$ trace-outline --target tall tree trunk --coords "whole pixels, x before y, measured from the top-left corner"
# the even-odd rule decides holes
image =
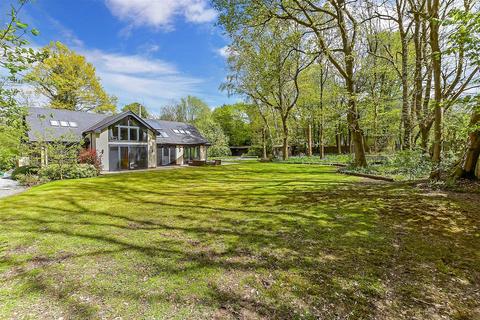
[[[422,22],[420,18],[420,13],[417,8],[413,8],[414,12],[414,34],[413,34],[415,53],[415,60],[414,81],[413,96],[412,105],[412,109],[410,122],[413,129],[415,121],[415,116],[418,121],[421,117],[421,113],[423,89],[422,69],[423,63],[423,49],[421,33]],[[421,121],[419,124],[421,131]]]
[[[355,95],[354,84],[352,80],[347,80],[347,91],[349,96],[348,101],[348,108],[347,121],[349,125],[351,134],[353,139],[353,143],[355,156],[355,165],[361,167],[366,167],[367,165],[363,135],[362,131],[359,124],[359,116],[357,108]],[[353,79],[353,61],[347,60],[348,69]]]
[[[325,156],[324,136],[324,134],[323,123],[320,127],[319,138],[319,155],[322,160]]]
[[[348,96],[348,105],[347,122],[353,138],[355,158],[355,165],[359,167],[367,167],[363,135],[363,132],[360,127],[359,120],[359,114],[357,109],[355,83],[355,74],[354,70],[355,64],[355,56],[354,49],[356,38],[357,25],[355,23],[353,29],[354,31],[350,39],[347,31],[348,29],[345,16],[351,19],[352,15],[346,10],[346,0],[338,0],[329,2],[335,7],[336,13],[336,18],[342,41],[342,48],[343,50],[345,67],[342,75],[345,81],[346,89]],[[335,66],[335,64],[331,55],[329,55],[331,61]]]
[[[320,134],[321,136],[320,124],[317,124],[317,130],[316,135],[317,139],[316,144],[318,147],[318,153],[320,154],[321,145],[320,141],[321,139]]]
[[[434,121],[429,120],[430,110],[430,99],[432,80],[432,69],[429,65],[427,72],[427,81],[426,81],[424,97],[422,107],[422,114],[420,124],[419,123],[421,134],[421,148],[425,153],[429,153],[428,145],[429,141],[430,131]]]
[[[378,108],[377,103],[375,103],[374,108],[373,128],[373,132],[374,138],[373,136],[374,148],[374,152],[378,152],[378,144],[377,140],[378,134]]]
[[[349,136],[348,131],[347,133],[343,132],[341,136],[342,138],[343,145],[342,150],[343,153],[350,153]]]
[[[266,129],[264,126],[262,129],[262,142],[263,152],[262,157],[263,159],[267,159],[267,151],[266,134]]]
[[[336,142],[337,152],[338,154],[342,154],[341,135],[340,126],[341,125],[337,124],[336,129]]]
[[[282,158],[283,160],[287,160],[289,156],[288,151],[288,131],[287,118],[283,116],[281,116],[283,133],[282,141],[283,139],[282,152]]]
[[[310,123],[309,122],[307,129],[307,156],[311,157],[313,155],[312,144],[312,127]]]
[[[324,152],[324,111],[323,102],[325,83],[327,76],[324,71],[325,65],[321,65],[320,74],[320,124],[319,131],[320,129],[319,136],[319,154],[321,159],[323,159],[325,155]]]
[[[321,159],[323,159],[325,155],[324,136],[324,119],[323,108],[323,104],[322,99],[320,104],[321,112],[320,118],[319,133],[319,155]]]
[[[458,177],[470,179],[474,179],[478,173],[476,170],[479,161],[480,151],[480,129],[477,128],[480,123],[480,111],[476,111],[472,116],[470,123],[470,127],[475,128],[469,134],[467,149],[463,158],[462,162],[456,171],[454,176]]]
[[[402,143],[403,149],[407,149],[407,150],[411,148],[411,132],[410,113],[409,94],[408,71],[408,45],[405,33],[402,38],[402,68],[401,72],[402,92],[402,111],[403,133],[403,138]]]
[[[441,53],[439,43],[439,0],[428,0],[428,4],[430,20],[430,44],[432,52],[432,65],[434,89],[435,114],[434,123],[434,136],[432,160],[437,166],[432,173],[432,178],[438,178],[439,174],[438,167],[441,161],[442,135],[443,110],[442,101],[441,67]]]
[[[348,128],[348,130],[347,134],[345,138],[345,148],[347,151],[347,153],[353,153],[352,142],[352,137],[350,128]]]

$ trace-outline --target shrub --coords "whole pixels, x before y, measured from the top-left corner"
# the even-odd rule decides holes
[[[90,164],[73,164],[60,168],[60,166],[56,164],[51,164],[44,167],[39,170],[39,175],[50,180],[71,179],[83,178],[94,177],[98,175],[98,170],[94,165]]]
[[[68,170],[68,175],[70,179],[82,178],[86,178],[98,176],[99,172],[95,166],[91,164],[81,164],[77,165],[73,165],[69,171]]]
[[[80,151],[78,158],[79,163],[82,164],[90,164],[94,166],[97,170],[99,173],[101,170],[102,166],[102,162],[95,149],[84,149]]]
[[[22,185],[28,187],[30,187],[48,182],[49,180],[45,178],[39,176],[39,175],[27,173],[28,174],[18,174],[17,177],[17,181]]]
[[[230,156],[231,154],[231,152],[228,146],[218,145],[213,145],[208,148],[208,157],[217,157]]]
[[[39,169],[38,167],[32,166],[23,166],[16,168],[12,173],[12,179],[17,180],[18,180],[18,175],[20,175],[37,174]]]
[[[285,161],[280,159],[276,161],[292,163],[305,164],[328,164],[335,163],[348,164],[353,162],[353,156],[348,154],[343,154],[337,155],[331,154],[333,155],[326,155],[323,159],[318,156],[294,156],[290,157]]]
[[[402,174],[407,176],[411,180],[412,180],[428,176],[431,170],[431,163],[430,159],[427,155],[420,151],[410,150],[405,151],[401,151],[397,152],[391,160],[391,164],[394,168],[394,173]]]

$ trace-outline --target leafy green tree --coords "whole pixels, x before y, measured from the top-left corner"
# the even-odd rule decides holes
[[[230,72],[226,83],[221,87],[232,93],[243,95],[255,101],[257,105],[262,104],[274,110],[280,116],[282,131],[282,157],[285,161],[288,157],[289,133],[288,121],[294,108],[297,104],[300,92],[299,87],[299,75],[314,62],[316,56],[302,53],[307,50],[303,42],[297,25],[280,21],[271,22],[253,30],[248,26],[241,26],[230,35],[235,39],[231,46],[235,53],[228,59]]]
[[[479,54],[480,48],[480,11],[471,12],[468,10],[456,10],[451,13],[450,24],[456,27],[454,32],[451,34],[450,39],[453,44],[451,51],[459,53],[461,52],[470,59],[475,67],[477,73],[480,69],[480,58]],[[471,111],[470,120],[466,131],[468,137],[461,160],[455,170],[455,176],[469,179],[480,178],[480,167],[479,163],[480,155],[480,93],[467,97],[464,102]]]
[[[230,145],[240,146],[241,145],[250,145],[252,142],[252,133],[250,125],[250,119],[246,110],[249,106],[243,103],[239,103],[231,105],[224,105],[213,110],[213,117],[216,122],[219,123],[229,140]]]
[[[150,118],[151,115],[150,114],[145,106],[137,102],[133,102],[124,106],[121,110],[124,112],[127,111],[131,111],[135,113],[143,118]]]
[[[356,57],[358,56],[361,19],[356,13],[360,8],[356,1],[347,2],[343,0],[320,1],[314,3],[308,0],[297,0],[293,1],[283,0],[268,1],[246,0],[227,1],[223,0],[216,0],[212,2],[220,12],[220,22],[225,28],[228,33],[232,34],[245,27],[257,26],[261,32],[275,21],[282,21],[287,24],[299,26],[301,37],[300,43],[306,46],[310,46],[319,52],[323,53],[342,79],[347,97],[347,103],[348,107],[347,120],[354,143],[355,165],[362,167],[367,166],[363,133],[359,123],[360,115],[358,111],[357,92]],[[298,52],[304,52],[306,48],[299,48]],[[238,51],[239,55],[244,51]]]
[[[175,104],[164,107],[161,111],[159,118],[163,120],[185,122],[189,123],[193,123],[199,119],[207,117],[212,113],[209,107],[204,101],[197,97],[193,96],[186,96],[188,97],[181,98],[179,102]]]
[[[224,133],[220,124],[213,120],[211,116],[200,119],[198,119],[195,124],[197,128],[200,132],[212,145],[208,148],[208,157],[216,157],[227,156],[231,154],[229,147],[228,138]]]
[[[31,48],[27,48],[28,42],[24,35],[31,34],[33,37],[39,34],[38,30],[30,27],[19,18],[19,14],[23,7],[29,1],[21,0],[15,5],[12,4],[6,18],[7,23],[0,30],[0,64],[0,170],[11,168],[14,164],[15,157],[19,155],[21,141],[26,129],[24,125],[23,120],[26,110],[18,105],[16,98],[19,91],[16,87],[20,82],[22,78],[22,72],[29,68],[32,63],[42,59],[43,54],[37,52]]]
[[[65,174],[71,166],[78,164],[78,156],[83,144],[82,140],[79,141],[73,134],[68,133],[57,137],[50,132],[47,131],[45,137],[36,143],[26,146],[25,154],[29,155],[31,159],[34,159],[40,155],[44,157],[40,161],[45,161],[46,166],[53,168],[60,180],[65,179]]]
[[[228,138],[224,133],[220,124],[215,121],[210,108],[204,101],[197,97],[192,96],[188,96],[181,99],[179,103],[167,106],[162,109],[159,118],[163,120],[185,122],[195,125],[200,132],[211,144],[208,150],[208,156],[222,156],[229,155],[230,151],[228,145]]]
[[[37,92],[47,97],[52,108],[80,111],[92,111],[100,113],[112,112],[116,112],[116,98],[107,94],[104,90],[92,64],[87,62],[84,56],[78,54],[71,50],[65,45],[59,42],[54,42],[47,46],[42,50],[49,56],[34,67],[32,71],[26,76],[26,80],[30,82],[35,88]]]

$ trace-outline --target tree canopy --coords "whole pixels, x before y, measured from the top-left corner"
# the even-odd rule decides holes
[[[48,98],[50,107],[57,109],[63,109],[79,111],[93,111],[99,113],[116,112],[116,98],[107,94],[102,86],[99,78],[96,74],[94,66],[87,61],[85,57],[76,53],[65,45],[59,42],[54,42],[43,48],[43,52],[48,56],[42,62],[37,64],[30,73],[26,76],[26,80],[34,86],[37,92]]]
[[[131,111],[144,118],[150,118],[151,116],[146,107],[143,105],[137,102],[133,102],[133,103],[128,104],[123,107],[122,107],[121,111],[125,112],[126,111]]]
[[[176,121],[189,123],[196,126],[200,133],[212,144],[208,149],[208,156],[224,156],[230,154],[229,143],[228,138],[225,134],[220,124],[214,119],[213,114],[209,106],[200,98],[193,96],[188,96],[183,98],[177,103],[163,107],[160,112],[159,119],[170,121]]]
[[[479,1],[400,0],[390,1],[358,1],[328,0],[313,2],[305,0],[294,1],[286,0],[263,1],[259,0],[213,0],[215,7],[220,12],[219,23],[230,38],[229,74],[222,88],[234,94],[243,96],[246,101],[255,105],[265,125],[262,132],[251,130],[257,136],[267,133],[272,145],[283,144],[285,153],[287,144],[310,155],[313,147],[323,157],[325,147],[335,145],[337,152],[354,152],[356,166],[367,167],[366,154],[370,152],[396,152],[404,150],[419,150],[430,157],[432,164],[432,178],[438,178],[440,172],[449,171],[456,159],[462,158],[469,163],[467,171],[476,170],[480,149],[475,129],[478,118],[475,105],[478,100],[478,77],[480,70],[478,63],[479,33],[478,20]],[[290,68],[278,68],[296,56],[302,61],[316,60],[300,72],[297,80],[298,90],[288,90],[282,81],[292,73]],[[464,157],[465,150],[477,150]],[[288,105],[288,101],[294,101],[289,108],[278,107]],[[461,131],[463,135],[463,142],[458,138]]]
[[[25,133],[25,127],[23,122],[23,118],[25,111],[17,100],[17,96],[20,91],[18,87],[22,80],[22,73],[29,68],[34,63],[40,60],[44,57],[43,53],[35,51],[34,49],[27,47],[29,43],[25,36],[29,34],[36,37],[40,32],[23,22],[19,15],[22,8],[28,2],[22,0],[11,6],[8,14],[4,17],[6,22],[4,26],[0,27],[0,62],[0,170],[11,168],[14,164],[14,160],[19,155],[21,143]]]
[[[247,109],[249,105],[242,103],[238,103],[234,105],[225,105],[218,107],[213,110],[213,119],[222,127],[223,131],[227,137],[231,146],[238,146],[251,145],[252,143],[251,121]]]

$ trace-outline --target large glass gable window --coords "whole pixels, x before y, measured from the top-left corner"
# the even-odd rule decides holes
[[[128,116],[130,117],[126,117],[117,123],[109,127],[109,141],[134,142],[146,142],[148,134],[147,129],[132,117]]]

